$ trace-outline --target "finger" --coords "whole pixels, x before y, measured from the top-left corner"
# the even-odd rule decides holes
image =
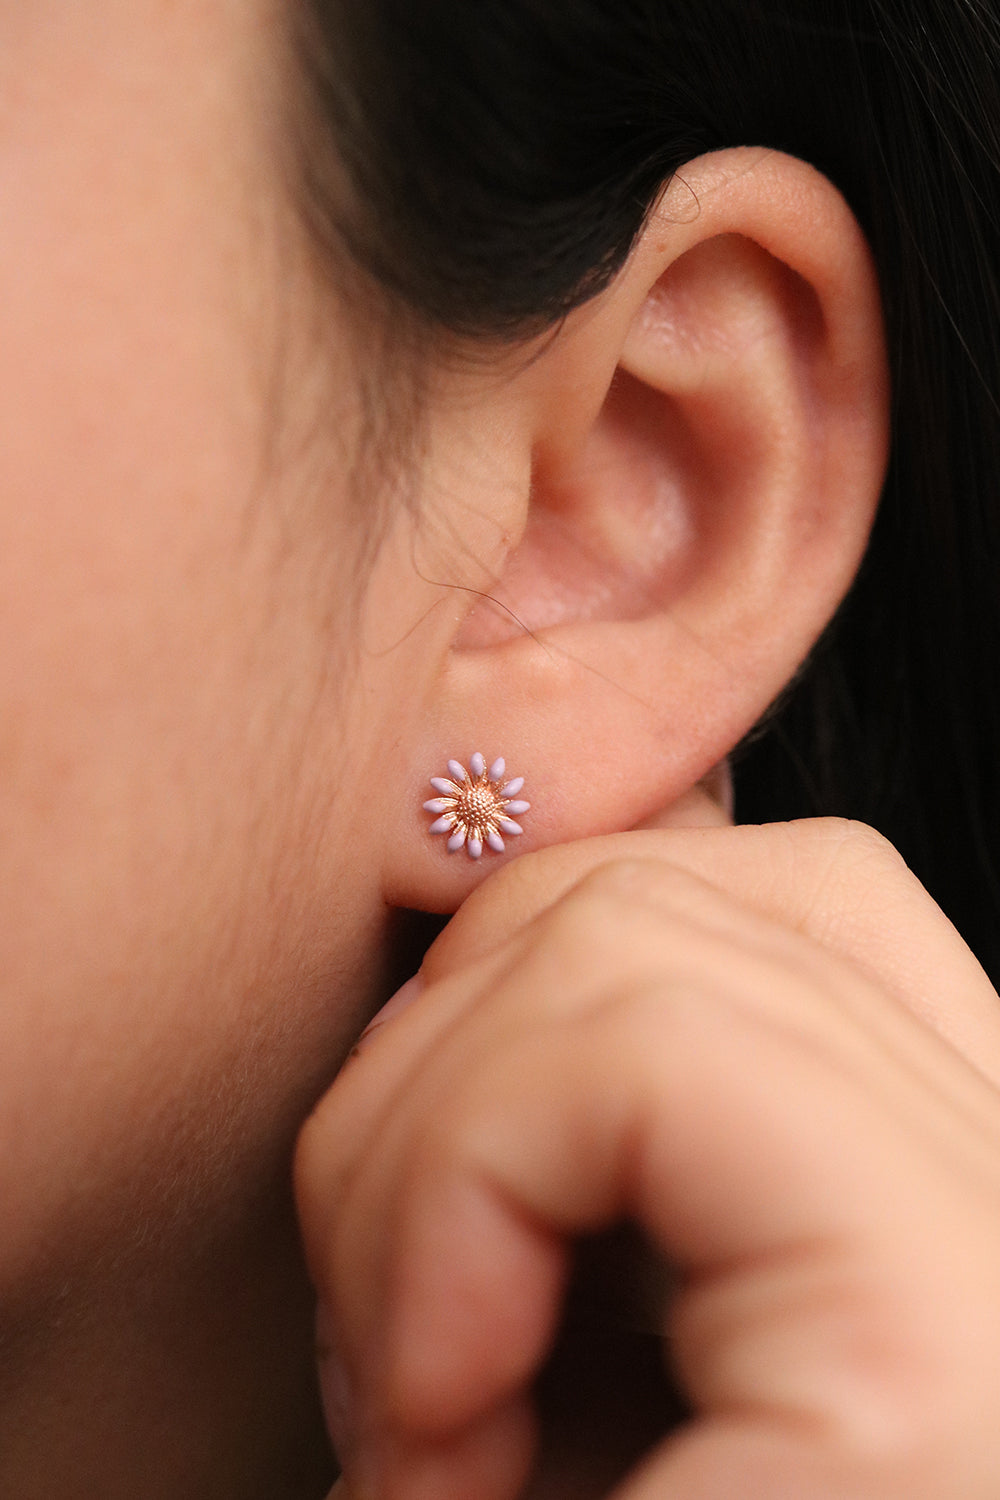
[[[344,1188],[343,1173],[363,1170],[368,1140],[401,1093],[431,1110],[434,1091],[446,1092],[453,1083],[441,1075],[452,1055],[456,1082],[476,1049],[489,1053],[496,1037],[554,1011],[585,1009],[604,998],[610,987],[645,986],[657,981],[710,983],[724,993],[736,974],[742,983],[756,985],[757,1002],[787,1026],[843,1031],[846,1024],[878,1038],[885,1049],[928,1077],[960,1108],[968,1080],[957,1056],[947,1065],[933,1038],[900,1003],[893,1005],[860,971],[803,936],[742,905],[700,878],[664,861],[631,860],[599,866],[497,951],[440,981],[388,1029],[378,1047],[350,1067],[322,1102],[303,1132],[299,1153],[300,1201],[307,1228],[318,1234]],[[769,981],[774,963],[800,976],[799,987]],[[803,1006],[803,985],[812,999]]]
[[[528,1382],[544,1351],[558,1288],[551,1274],[551,1233],[576,1234],[632,1212],[696,1278],[678,1313],[677,1344],[690,1389],[711,1414],[756,1410],[800,1431],[812,1426],[862,1450],[871,1435],[953,1418],[957,1406],[945,1385],[971,1389],[954,1357],[953,1340],[966,1359],[981,1346],[988,1217],[997,1211],[995,1172],[960,1125],[934,1139],[939,1160],[929,1173],[923,1155],[927,1125],[916,1085],[890,1079],[900,1107],[885,1117],[884,1057],[874,1051],[865,1068],[748,1014],[746,1007],[686,989],[665,999],[644,994],[586,1015],[556,1018],[529,1038],[514,1038],[419,1130],[408,1121],[409,1151],[397,1156],[373,1228],[388,1231],[388,1274],[367,1285],[387,1336],[356,1351],[377,1425],[369,1434],[376,1472],[391,1452],[395,1494],[405,1495],[409,1445],[434,1435],[439,1499],[470,1493],[448,1467],[448,1431],[460,1438],[466,1476],[474,1428]],[[514,1340],[521,1364],[512,1363],[502,1333],[511,1308],[529,1314]],[[976,1166],[974,1234],[962,1236],[941,1226],[969,1226],[969,1160]],[[954,1275],[960,1288],[941,1319],[941,1290]]]
[[[717,1007],[735,994],[764,1022],[811,1048],[833,1050],[854,1070],[869,1068],[873,1057],[892,1062],[892,1071],[873,1080],[872,1088],[905,1119],[913,1080],[926,1083],[933,1109],[964,1119],[970,1106],[988,1121],[999,1110],[995,1096],[983,1083],[974,1089],[961,1059],[847,966],[834,963],[806,939],[736,905],[728,896],[671,867],[630,862],[602,868],[586,880],[514,941],[517,955],[471,1008],[465,1005],[460,976],[452,977],[453,1019],[442,1029],[433,1006],[393,1028],[374,1058],[365,1058],[330,1093],[302,1135],[296,1164],[300,1211],[314,1281],[339,1314],[349,1350],[368,1359],[383,1325],[405,1193],[424,1193],[433,1201],[437,1160],[413,1155],[417,1143],[450,1119],[450,1105],[477,1079],[490,1076],[504,1047],[568,1019],[581,1021],[619,995],[705,993]],[[510,1392],[538,1360],[540,1344],[549,1334],[562,1283],[563,1260],[550,1236],[543,1258],[541,1240],[534,1245],[530,1264],[506,1276],[518,1299],[495,1307],[492,1325],[482,1314],[482,1302],[467,1288],[464,1296],[444,1300],[456,1315],[472,1306],[485,1362],[475,1381],[461,1368],[460,1388],[477,1404]],[[475,1271],[487,1287],[504,1281],[505,1268],[496,1261],[504,1239],[480,1224]],[[524,1099],[510,1104],[515,1120],[531,1107],[530,1088],[547,1084],[526,1067],[520,1079]],[[457,1324],[433,1343],[440,1350],[463,1347],[464,1331]],[[399,1084],[388,1092],[384,1075],[390,1058]],[[592,1096],[589,1082],[580,1081],[584,1109]],[[550,1058],[554,1076],[561,1074],[558,1050]],[[430,1381],[423,1387],[437,1403],[441,1395]],[[698,908],[694,922],[685,904]]]
[[[394,1215],[398,1208],[397,1176],[427,1124],[449,1119],[449,1105],[474,1078],[495,1068],[497,1053],[515,1037],[534,1038],[539,1030],[568,1016],[581,1020],[618,994],[706,990],[718,1005],[729,994],[740,994],[760,1018],[810,1047],[834,1048],[855,1068],[867,1066],[872,1056],[892,1060],[898,1077],[928,1078],[933,1098],[961,1115],[970,1080],[961,1062],[892,1002],[881,1002],[850,970],[837,970],[838,987],[828,990],[829,958],[817,969],[813,944],[737,907],[718,891],[708,892],[715,922],[703,928],[686,919],[669,927],[670,907],[697,882],[668,867],[624,865],[600,870],[534,926],[534,939],[503,981],[461,1018],[453,1033],[437,1031],[429,1055],[373,1124],[370,1139],[357,1140],[355,1099],[337,1085],[307,1135],[312,1191],[319,1205],[310,1212],[306,1184],[304,1218],[322,1245],[334,1210],[327,1195],[333,1180],[344,1253],[341,1277],[353,1278],[350,1302],[360,1343],[367,1331],[357,1323],[379,1302],[382,1248],[395,1242]],[[338,1182],[329,1166],[346,1150],[353,1164],[353,1183]],[[992,1093],[983,1086],[981,1108],[996,1107]],[[648,967],[649,935],[652,930],[654,966]],[[353,1216],[357,1226],[355,1237],[343,1232]],[[361,1249],[365,1232],[375,1241],[370,1251]],[[670,957],[664,970],[661,947]]]
[[[605,917],[583,922],[583,927],[602,932],[597,951],[587,950],[582,968],[569,966],[559,985],[560,954],[567,945],[553,942],[551,928],[527,918],[500,949],[492,948],[479,961],[474,1005],[469,1005],[469,987],[460,971],[442,984],[432,985],[432,1005],[418,1005],[403,1038],[406,1019],[390,1028],[390,1049],[383,1048],[365,1085],[375,1106],[372,1119],[381,1120],[387,1100],[382,1081],[391,1052],[398,1083],[395,1094],[404,1093],[419,1115],[434,1107],[435,1091],[446,1100],[456,1095],[456,1085],[474,1074],[465,1065],[456,1071],[453,1060],[442,1076],[433,1065],[447,1058],[453,1040],[456,1049],[466,1050],[471,1037],[475,1039],[472,1058],[486,1046],[497,1014],[505,1009],[519,1029],[542,994],[541,1018],[555,1019],[563,1005],[576,1015],[601,998],[593,983],[596,973],[609,969],[609,959],[617,958],[630,983],[641,980],[642,966],[629,968],[644,945],[641,928],[630,928],[619,916],[610,921]],[[768,924],[760,921],[757,909],[748,911],[735,902],[735,910],[727,909],[720,892],[694,876],[685,879],[683,870],[666,865],[666,880],[644,878],[641,884],[645,894],[635,903],[653,913],[657,903],[657,892],[669,891],[669,898],[657,914],[661,920],[659,948],[667,938],[667,949],[675,959],[680,950],[677,930],[664,925],[673,917],[682,916],[679,933],[700,934],[717,955],[728,941],[736,941],[743,951],[742,968],[747,969],[747,956],[754,957],[755,944],[766,952],[775,944],[787,960],[792,950],[783,944],[801,941],[796,933],[766,931]],[[551,1319],[551,1309],[558,1297],[558,1276],[535,1276],[539,1291],[533,1308],[528,1298],[527,1336],[513,1343],[521,1363],[499,1369],[489,1366],[494,1346],[511,1347],[504,1330],[495,1323],[485,1348],[480,1348],[481,1363],[477,1379],[467,1379],[469,1370],[461,1371],[463,1395],[478,1390],[480,1400],[499,1401],[505,1388],[525,1378],[523,1372],[538,1359],[538,1339],[544,1341]],[[360,1216],[359,1227],[377,1242],[394,1243],[401,1220],[390,1210],[394,1198],[400,1195],[390,1184],[408,1180],[405,1153],[397,1155],[398,1148],[387,1150],[383,1134],[378,1145],[383,1165],[371,1172],[366,1165],[367,1146],[352,1158],[361,1175],[378,1189]],[[848,986],[833,1005],[818,980],[816,1002],[806,1008],[812,1018],[826,1017],[818,1032],[812,1026],[812,1039],[830,1043],[840,1034],[835,1024],[829,1036],[823,1027],[847,1016],[864,1023],[861,1029],[868,1042],[880,1036],[892,1045],[885,1050],[898,1052],[897,1039],[884,1030],[885,1017],[894,1013],[876,1005],[871,1014],[875,1019],[874,1029],[865,1022],[865,986]],[[945,1106],[963,1091],[964,1081],[955,1082],[952,1066],[938,1068],[939,1059],[930,1059],[925,1066],[918,1057],[927,1058],[922,1045],[928,1040],[918,1027],[907,1034],[920,1039],[913,1051],[907,1053],[908,1041],[901,1050],[915,1078],[932,1076],[936,1070],[953,1081],[943,1090]],[[391,1274],[380,1281],[377,1275],[360,1294],[360,1304],[376,1310],[376,1321],[386,1306],[393,1279]],[[781,1018],[783,1024],[802,1020],[801,984],[795,1002]],[[600,951],[609,933],[618,939],[621,951],[617,954]],[[366,1349],[367,1332],[363,1327],[356,1331],[356,1350]],[[538,944],[538,969],[531,971],[529,962],[533,942]],[[694,961],[695,971],[703,973],[708,960],[704,951]],[[532,1276],[522,1269],[515,1279],[520,1286],[531,1285]],[[492,1325],[477,1317],[474,1331],[479,1336]],[[888,1201],[899,1189],[895,1181],[889,1191],[883,1182],[882,1195]],[[436,1002],[445,994],[448,1001],[446,1021]],[[847,883],[848,895],[864,889],[864,882]],[[445,1340],[443,1346],[462,1347],[461,1327],[454,1341]],[[397,1111],[398,1100],[389,1089],[389,1112]],[[356,1260],[362,1233],[355,1233],[352,1254]],[[360,1068],[350,1076],[344,1082],[356,1082],[363,1076]],[[480,1029],[469,1033],[469,1021],[475,1018]],[[780,1019],[772,1004],[769,1020]],[[466,1307],[478,1305],[474,1296],[467,1300]],[[408,1138],[412,1121],[408,1121],[403,1135]],[[428,1092],[422,1095],[420,1083],[428,1084]],[[408,1460],[402,1468],[415,1473]],[[841,878],[841,873],[834,869],[834,880]],[[358,1304],[356,1294],[347,1299]],[[843,905],[842,895],[833,903]],[[858,1010],[855,997],[862,996]],[[806,963],[803,972],[813,973]],[[854,997],[844,1003],[844,994]],[[852,1054],[851,1067],[858,1062]],[[435,1464],[441,1455],[435,1450]],[[433,1382],[424,1391],[433,1391]],[[395,1163],[386,1169],[385,1162]]]
[[[859,966],[953,1044],[995,1081],[1000,1081],[1000,1007],[995,990],[963,940],[890,845],[871,829],[834,818],[773,825],[644,831],[553,847],[519,859],[474,892],[427,954],[423,970],[429,982],[489,954],[593,868],[617,858],[639,857],[663,860],[700,877],[756,911],[805,934]]]
[[[410,1437],[399,1442],[383,1433],[374,1465],[363,1455],[354,1485],[364,1500],[390,1500],[397,1495],[408,1500],[459,1500],[507,1500],[521,1493],[530,1471],[535,1443],[535,1418],[527,1399],[521,1398],[496,1406],[442,1442]]]
[[[616,1491],[616,1500],[737,1500],[884,1500],[940,1500],[944,1494],[961,1494],[964,1500],[985,1500],[990,1491],[950,1487],[954,1477],[954,1464],[943,1482],[939,1466],[929,1473],[926,1453],[898,1454],[878,1462],[869,1455],[853,1453],[816,1433],[805,1433],[796,1422],[736,1415],[687,1429],[649,1457],[637,1473]]]
[[[434,1091],[446,1093],[452,1085],[442,1075],[454,1050],[458,1077],[474,1050],[491,1048],[496,1027],[504,1032],[568,1007],[580,1011],[604,997],[607,986],[643,985],[666,966],[675,979],[689,972],[702,978],[729,962],[735,933],[750,950],[762,941],[802,947],[801,940],[735,905],[730,898],[674,866],[635,860],[605,864],[594,869],[500,948],[427,989],[379,1034],[378,1047],[364,1052],[340,1077],[307,1121],[298,1144],[296,1177],[308,1244],[348,1188],[344,1174],[363,1170],[368,1142],[401,1094],[432,1109]],[[735,955],[740,962],[749,961],[749,952]]]

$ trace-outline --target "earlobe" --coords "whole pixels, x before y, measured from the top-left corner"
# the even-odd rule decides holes
[[[532,782],[534,808],[525,847],[630,827],[691,789],[742,738],[799,666],[848,589],[864,548],[882,479],[886,448],[886,382],[877,286],[863,238],[841,197],[813,168],[775,153],[727,151],[694,164],[664,197],[628,264],[605,294],[573,316],[520,376],[529,413],[531,488],[526,487],[520,538],[495,582],[455,630],[428,725],[428,756],[468,738],[468,748],[502,747]],[[459,891],[455,876],[421,860],[417,893],[398,891],[407,904],[449,907]]]

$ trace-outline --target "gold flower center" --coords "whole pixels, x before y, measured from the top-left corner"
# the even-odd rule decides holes
[[[467,827],[479,830],[488,830],[502,813],[504,807],[495,789],[490,782],[476,784],[462,791],[457,800],[456,811],[459,818]]]

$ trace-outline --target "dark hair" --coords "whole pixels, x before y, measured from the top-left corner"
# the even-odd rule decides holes
[[[870,821],[891,839],[1000,980],[1000,796],[1000,279],[1000,18],[990,0],[606,0],[298,0],[301,50],[311,89],[312,117],[329,138],[302,161],[308,214],[320,240],[346,249],[384,289],[436,330],[513,339],[537,331],[601,289],[621,265],[665,181],[693,155],[729,145],[768,145],[808,159],[841,188],[868,235],[881,276],[894,382],[894,450],[885,493],[861,577],[801,676],[743,750],[737,769],[738,813],[750,820],[833,813]]]

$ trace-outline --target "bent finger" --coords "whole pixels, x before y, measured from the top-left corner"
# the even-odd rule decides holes
[[[385,1204],[393,1203],[388,1275],[344,1288],[347,1307],[375,1297],[374,1324],[387,1331],[378,1348],[356,1343],[352,1351],[374,1413],[376,1454],[390,1432],[396,1495],[405,1496],[407,1443],[435,1438],[440,1500],[465,1493],[448,1479],[447,1442],[453,1432],[468,1460],[468,1430],[527,1386],[544,1355],[559,1292],[551,1242],[634,1214],[672,1258],[695,1276],[696,1288],[678,1314],[678,1348],[690,1388],[705,1410],[719,1414],[750,1408],[802,1426],[833,1427],[853,1438],[874,1426],[916,1426],[955,1408],[954,1393],[974,1385],[955,1364],[979,1347],[989,1234],[977,1220],[996,1209],[996,1182],[961,1131],[935,1142],[934,1167],[927,1171],[918,1100],[903,1121],[879,1108],[882,1055],[873,1055],[869,1071],[819,1051],[734,1006],[688,991],[672,995],[665,1015],[662,993],[551,1024],[528,1042],[513,1041],[421,1130],[387,1186],[374,1230],[386,1232]],[[958,1278],[945,1326],[938,1317],[942,1288]],[[731,1307],[736,1285],[742,1316],[719,1317],[719,1298]],[[337,1257],[339,1272],[350,1281],[355,1258]],[[880,1356],[873,1364],[871,1330],[877,1316]],[[350,1208],[337,1234],[353,1234]],[[982,1176],[969,1191],[969,1160]],[[510,1339],[510,1309],[523,1320]],[[370,1203],[361,1214],[371,1232]]]
[[[839,819],[816,819],[773,825],[645,830],[554,847],[521,857],[473,893],[429,951],[422,968],[428,981],[443,977],[493,951],[592,870],[615,859],[641,858],[669,863],[722,890],[752,910],[804,934],[858,966],[907,1005],[914,1014],[945,1037],[989,1077],[1000,1083],[1000,1002],[991,983],[959,934],[889,843],[869,827]]]

